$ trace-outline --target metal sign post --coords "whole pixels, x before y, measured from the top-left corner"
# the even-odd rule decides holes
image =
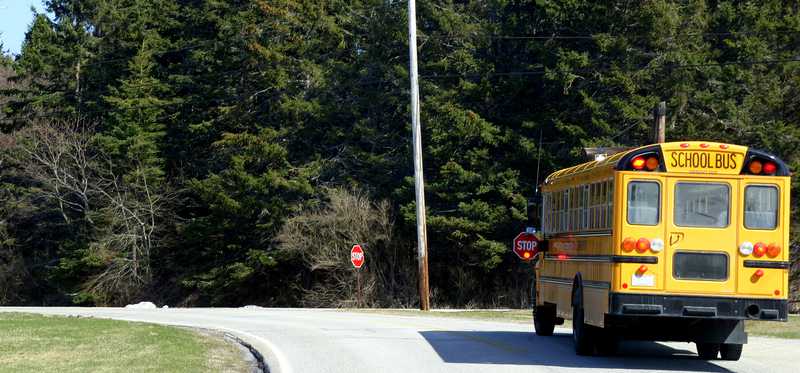
[[[361,276],[361,269],[365,262],[365,253],[363,249],[360,244],[356,244],[351,248],[350,259],[356,273],[356,307],[358,308],[362,307],[363,303],[362,285]]]

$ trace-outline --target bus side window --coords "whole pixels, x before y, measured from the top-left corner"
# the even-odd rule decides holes
[[[596,189],[595,191],[594,182],[589,185],[589,229],[593,229],[597,228],[595,224],[595,216],[594,212],[595,200],[595,195]]]
[[[612,219],[613,209],[613,180],[608,180],[606,190],[606,224],[605,229],[611,229],[612,223],[613,217]]]
[[[604,181],[600,183],[600,225],[601,229],[607,229],[606,220],[606,211],[607,207],[606,202],[606,191],[607,183]]]
[[[582,210],[583,222],[582,226],[583,230],[588,230],[590,227],[589,223],[590,213],[590,209],[589,205],[590,198],[589,185],[585,185],[583,188],[583,203]]]

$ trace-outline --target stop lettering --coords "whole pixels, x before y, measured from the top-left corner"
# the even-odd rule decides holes
[[[517,256],[521,259],[525,260],[529,260],[533,258],[539,251],[539,241],[537,237],[532,233],[522,232],[516,236],[514,240],[512,249]]]

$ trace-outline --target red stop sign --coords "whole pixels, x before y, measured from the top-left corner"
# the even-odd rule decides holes
[[[525,260],[529,260],[533,258],[540,250],[539,239],[532,233],[523,232],[518,234],[513,241],[513,245],[512,249],[517,256],[521,259]]]
[[[354,267],[358,269],[362,267],[364,263],[365,259],[365,255],[363,250],[359,244],[355,244],[352,248],[350,253],[351,257],[350,260]]]

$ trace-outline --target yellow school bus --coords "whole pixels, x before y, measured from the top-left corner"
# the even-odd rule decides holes
[[[541,234],[546,251],[537,255],[536,266],[534,322],[537,335],[551,335],[555,326],[571,318],[576,354],[613,353],[619,338],[695,342],[700,358],[738,360],[747,338],[744,328],[744,319],[786,321],[789,265],[790,171],[783,161],[765,152],[743,146],[711,142],[673,142],[640,147],[552,173],[541,186]]]

